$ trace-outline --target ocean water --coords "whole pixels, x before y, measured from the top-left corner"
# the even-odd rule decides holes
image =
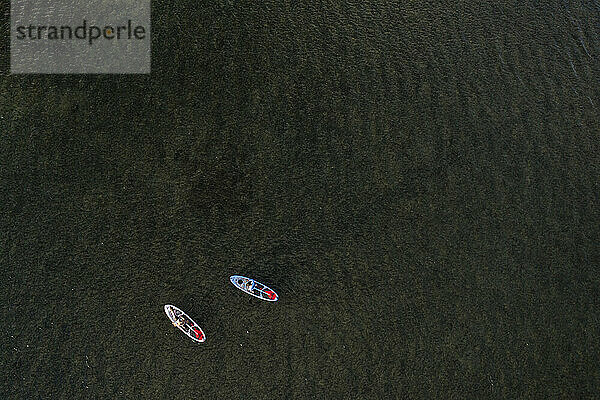
[[[600,283],[599,264],[600,6],[597,1],[453,2],[320,2],[316,4],[269,0],[257,3],[226,1],[153,1],[151,76],[9,76],[8,25],[2,24],[0,95],[0,364],[1,399],[388,399],[597,398],[600,386]],[[204,329],[208,341],[197,345],[171,326],[162,308],[170,303],[184,310]],[[273,304],[245,295],[228,282],[231,274],[247,275],[276,289],[281,299]]]

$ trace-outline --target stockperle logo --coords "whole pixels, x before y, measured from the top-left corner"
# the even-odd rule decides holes
[[[11,73],[17,74],[62,73],[150,73],[150,0],[11,0]]]

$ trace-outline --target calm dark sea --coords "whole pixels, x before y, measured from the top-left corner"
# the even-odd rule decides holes
[[[1,23],[0,86],[0,398],[5,399],[570,399],[599,398],[600,366],[600,2],[555,1],[442,2],[324,1],[308,5],[292,1],[170,1],[153,1],[152,74],[147,76],[9,76],[9,26]],[[162,308],[167,302],[183,309],[206,331],[207,342],[196,345],[171,325]],[[231,274],[248,275],[278,290],[280,301],[271,304],[243,294],[228,282]]]

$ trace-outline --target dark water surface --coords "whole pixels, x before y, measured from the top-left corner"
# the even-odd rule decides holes
[[[477,5],[466,2],[320,2],[308,5],[287,1],[195,1],[153,1],[153,73],[149,76],[8,76],[8,25],[2,24],[0,103],[0,285],[1,399],[378,399],[597,398],[600,385],[600,278],[599,268],[600,2],[567,2],[508,1]],[[167,302],[183,309],[207,332],[207,342],[197,345],[171,326],[162,309]],[[249,275],[279,291],[280,302],[267,303],[243,294],[228,282],[231,274]]]

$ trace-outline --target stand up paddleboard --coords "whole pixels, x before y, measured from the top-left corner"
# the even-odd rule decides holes
[[[201,328],[186,314],[178,308],[172,305],[165,305],[164,308],[165,312],[171,321],[173,325],[177,327],[189,337],[196,342],[204,342],[206,338]]]
[[[258,298],[268,301],[278,301],[278,295],[273,290],[266,286],[249,278],[241,276],[235,275],[230,277],[231,283],[239,289],[246,293]]]

